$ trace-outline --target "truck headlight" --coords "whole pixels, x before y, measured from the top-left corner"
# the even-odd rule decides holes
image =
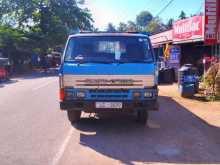
[[[65,89],[64,92],[65,100],[70,100],[74,99],[75,95],[73,91],[69,89]]]
[[[68,97],[74,97],[74,95],[73,91],[70,91],[66,90],[65,92],[65,96]]]
[[[86,96],[85,92],[81,91],[80,91],[76,93],[76,96],[79,98],[84,98]]]
[[[141,97],[141,93],[139,92],[133,92],[133,97],[137,98]]]
[[[150,92],[145,92],[144,95],[145,98],[149,98],[153,96],[154,95]]]

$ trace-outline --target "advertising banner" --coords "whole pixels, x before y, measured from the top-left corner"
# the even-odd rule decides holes
[[[199,39],[202,40],[204,39],[203,24],[203,20],[202,16],[196,16],[189,18],[182,20],[181,20],[174,22],[173,27],[173,38],[174,42],[182,41],[193,40]]]
[[[164,32],[163,32],[156,34],[155,34],[151,36],[150,37],[151,42],[153,46],[154,47],[158,46],[158,45],[167,43],[172,42],[173,42],[173,30],[169,30]]]
[[[218,34],[220,19],[219,13],[220,11],[220,4],[219,0],[205,0],[205,43],[209,45],[214,44],[216,44],[218,40]]]
[[[182,48],[178,45],[172,45],[169,50],[170,54],[169,59],[169,63],[175,64],[176,62],[178,64],[180,59],[181,49]]]
[[[218,5],[219,14],[219,18],[218,31],[218,42],[220,45],[220,1]],[[219,50],[220,50],[220,49],[219,48]]]

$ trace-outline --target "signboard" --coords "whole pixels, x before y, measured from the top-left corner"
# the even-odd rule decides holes
[[[220,24],[219,24],[218,37],[218,42],[220,45]]]
[[[155,34],[151,36],[150,37],[151,42],[154,48],[155,47],[161,45],[159,44],[164,44],[169,43],[173,41],[173,30],[169,30],[164,32],[163,32],[156,34]]]
[[[167,66],[168,67],[173,68],[175,72],[175,78],[177,81],[178,75],[178,70],[180,66],[180,60],[181,50],[181,46],[179,45],[172,45],[169,50],[170,53],[169,58],[166,64]]]
[[[176,63],[180,63],[179,62],[181,51],[181,49],[179,45],[172,45],[169,50],[170,51],[169,55],[170,53],[169,59],[169,63],[174,63],[172,64]]]
[[[217,41],[220,45],[220,8],[219,11],[219,20],[218,33],[218,41]],[[219,3],[219,9],[220,7],[220,1]]]
[[[220,44],[220,21],[219,23],[218,29],[217,40],[218,44]],[[220,13],[220,12],[219,11],[219,13]],[[219,15],[219,17],[220,17],[220,16]]]
[[[173,36],[174,42],[190,40],[202,40],[204,39],[203,26],[203,20],[202,16],[196,16],[189,18],[182,20],[181,20],[174,22],[173,27]]]
[[[170,47],[172,47],[168,44],[166,44],[163,51],[164,57],[166,61],[169,57],[170,55]]]
[[[220,4],[219,0],[205,0],[205,43],[208,44],[216,44],[218,39],[219,22],[220,16],[219,17],[220,8]]]

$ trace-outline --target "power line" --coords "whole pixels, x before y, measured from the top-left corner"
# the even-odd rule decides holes
[[[201,5],[197,11],[196,14],[200,13],[204,5],[204,2],[202,2]]]
[[[170,0],[167,4],[167,5],[164,6],[158,13],[155,17],[157,17],[166,10],[169,6],[174,0]]]

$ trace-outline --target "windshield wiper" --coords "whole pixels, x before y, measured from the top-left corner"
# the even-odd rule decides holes
[[[123,64],[126,63],[151,63],[154,61],[150,60],[121,60],[123,61],[119,61],[117,62]]]
[[[108,61],[85,61],[81,60],[83,61],[79,60],[67,60],[64,62],[70,62],[78,64],[94,63],[103,64],[108,64],[117,63],[121,64],[130,63],[151,63],[154,61],[152,60],[122,60]]]
[[[113,61],[94,61],[90,60],[92,61],[78,60],[65,60],[65,62],[69,62],[81,64],[88,63],[113,63]]]
[[[145,60],[139,61],[141,60],[136,60],[131,62],[142,63],[152,63],[154,61],[152,60]]]
[[[106,64],[110,64],[115,62],[113,61],[94,61],[90,60],[92,61],[77,60],[67,60],[64,62],[71,62],[79,64],[92,63]]]
[[[106,64],[110,64],[115,62],[113,61],[91,61],[88,63],[93,63]]]

